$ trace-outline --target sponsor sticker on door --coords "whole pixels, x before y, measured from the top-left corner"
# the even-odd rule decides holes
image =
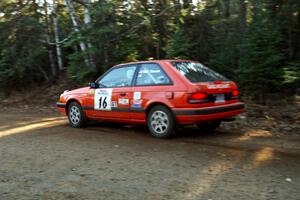
[[[141,99],[141,92],[134,92],[133,98],[134,100],[138,100]]]
[[[141,108],[142,106],[142,100],[140,99],[138,100],[133,100],[131,106],[133,108]]]
[[[118,103],[115,101],[111,101],[111,107],[113,108],[117,108],[118,107]]]
[[[129,99],[121,98],[119,99],[118,100],[118,104],[123,105],[128,105],[129,103]]]

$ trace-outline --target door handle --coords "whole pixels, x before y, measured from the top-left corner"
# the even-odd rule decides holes
[[[126,93],[125,92],[121,92],[120,95],[121,96],[126,96]]]

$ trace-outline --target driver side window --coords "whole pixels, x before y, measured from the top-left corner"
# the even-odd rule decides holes
[[[111,70],[111,71],[102,78],[99,82],[100,87],[114,88],[115,87],[127,87],[131,86],[131,85],[136,68],[136,66],[134,65],[128,65],[130,66],[116,68]]]

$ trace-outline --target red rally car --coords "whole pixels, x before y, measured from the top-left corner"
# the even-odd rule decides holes
[[[89,83],[89,87],[84,87],[70,91],[66,91],[61,95],[57,106],[58,110],[68,117],[71,126],[76,128],[84,126],[88,120],[103,120],[135,124],[147,124],[149,130],[152,135],[159,138],[165,138],[170,136],[177,125],[196,124],[200,129],[207,130],[213,130],[219,126],[222,121],[227,121],[240,113],[244,112],[244,104],[239,99],[239,92],[236,84],[198,62],[185,60],[158,60],[156,61],[145,61],[118,65],[113,67],[109,70],[96,81]]]

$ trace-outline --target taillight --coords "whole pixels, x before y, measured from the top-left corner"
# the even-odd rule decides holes
[[[188,102],[191,103],[200,103],[207,102],[207,98],[208,98],[207,94],[203,93],[193,93],[195,94],[191,94],[188,99]]]
[[[232,90],[232,98],[235,99],[239,97],[239,93],[238,90],[234,90],[233,92]]]

